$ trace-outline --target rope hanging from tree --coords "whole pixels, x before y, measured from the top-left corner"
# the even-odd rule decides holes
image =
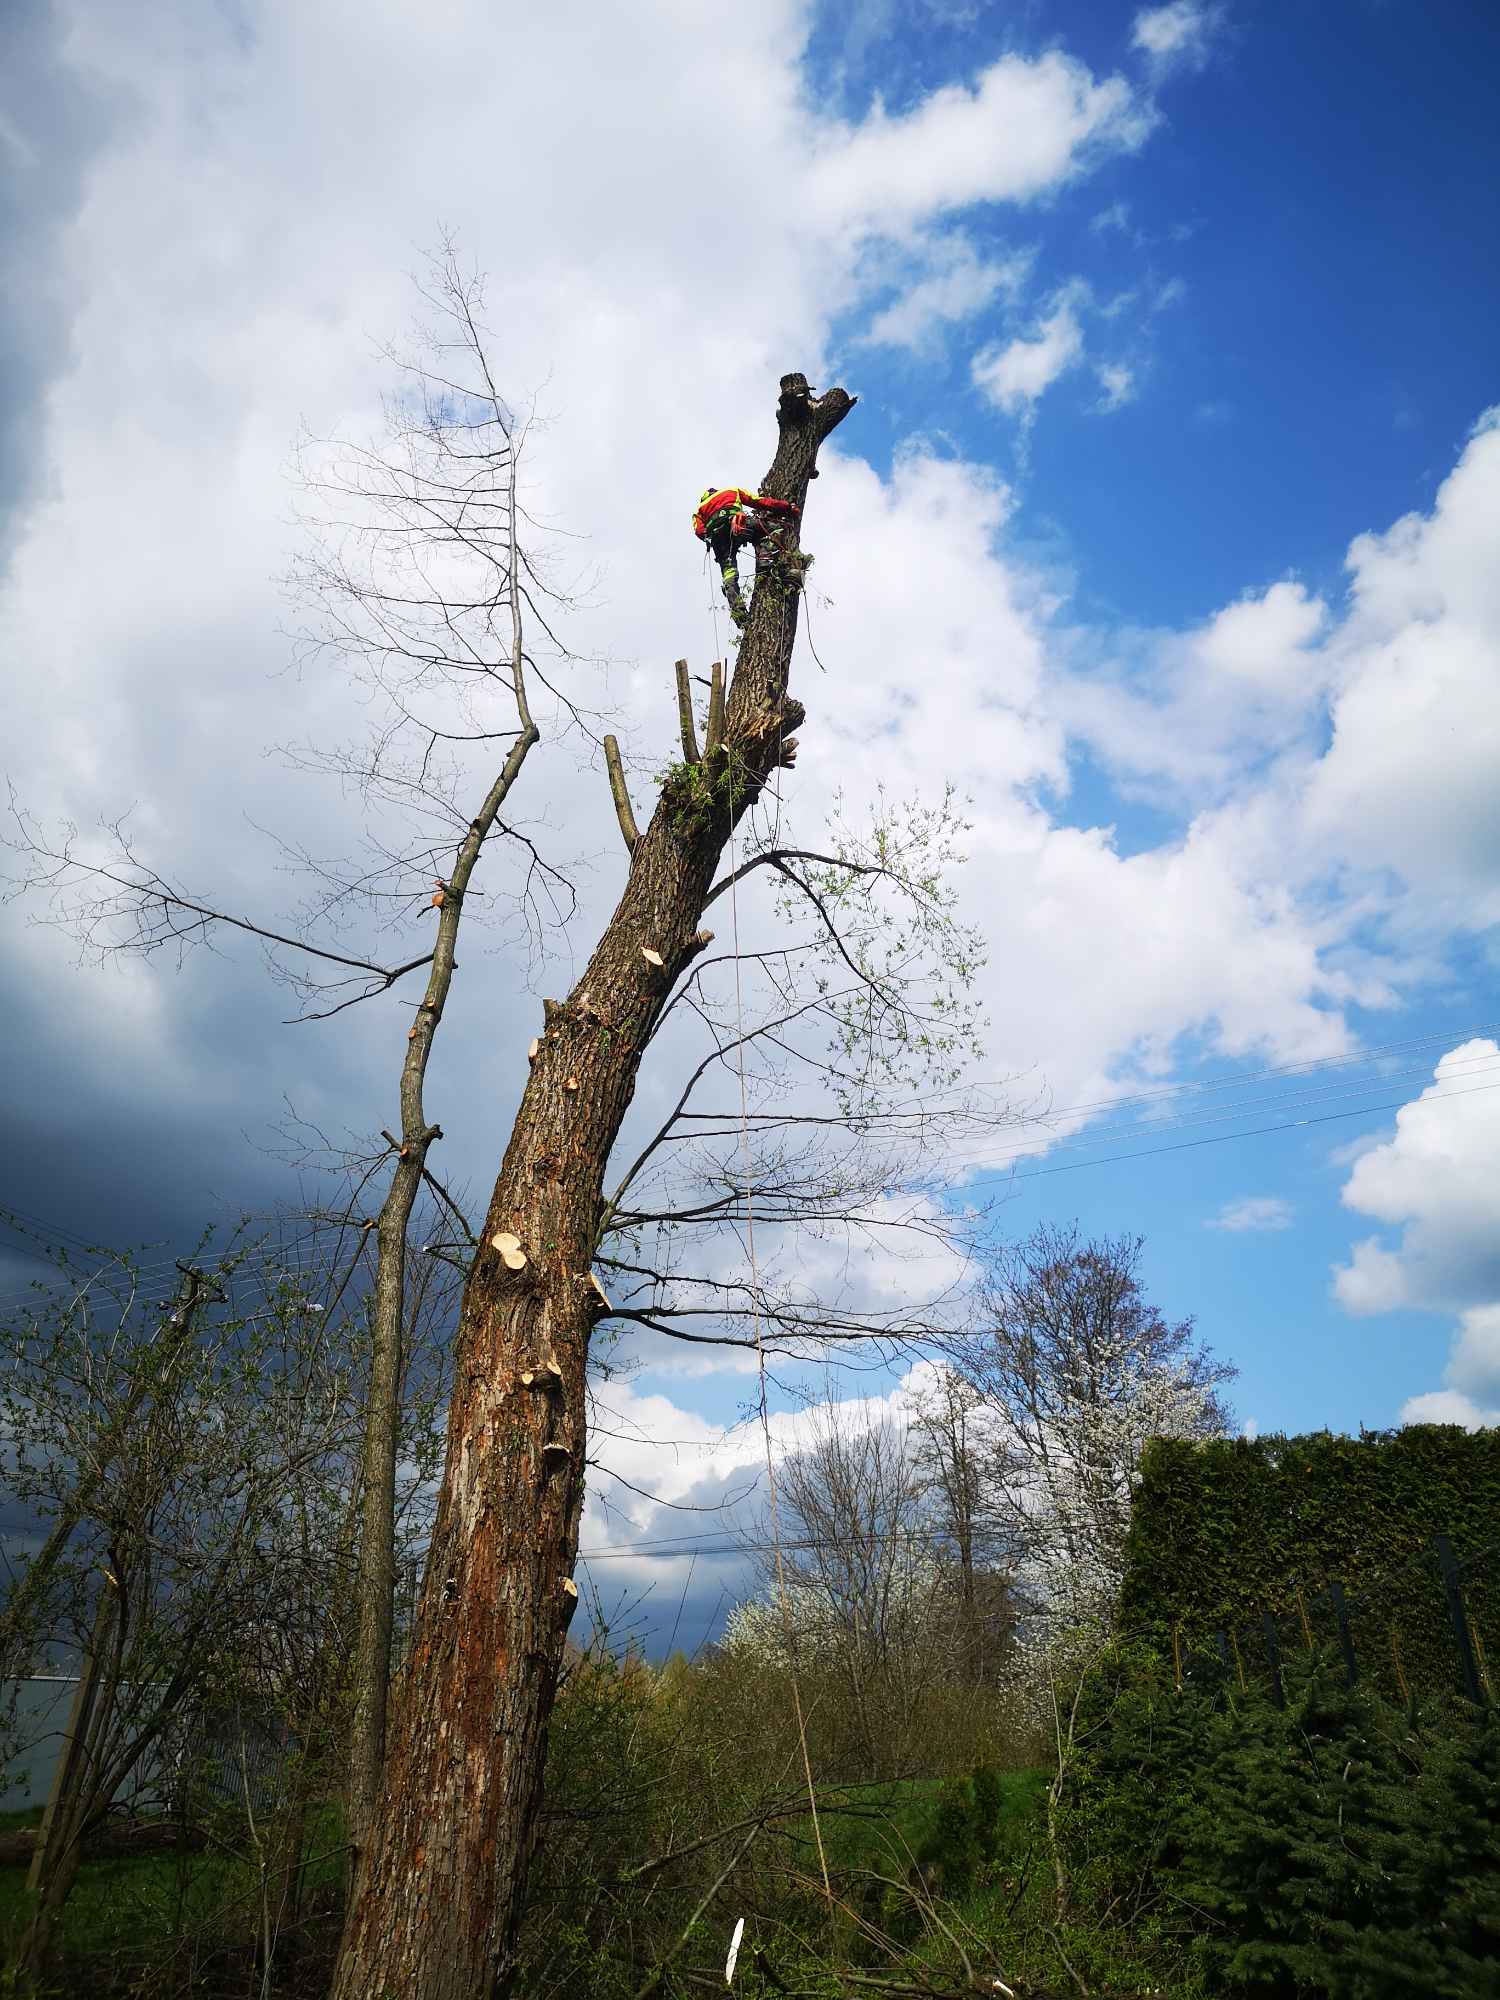
[[[745,1057],[744,1012],[737,899],[738,853],[731,784],[725,788],[730,874],[731,935],[733,959],[741,1158],[744,1168],[745,1240],[751,1283],[751,1310],[757,1360],[758,1408],[766,1460],[777,1594],[790,1675],[798,1740],[824,1894],[831,1908],[834,1901],[822,1836],[807,1741],[805,1709],[803,1705],[786,1583],[779,1517],[779,1497],[769,1423],[766,1365],[760,1311],[760,1284],[756,1251]],[[717,603],[711,600],[716,656],[719,637]]]

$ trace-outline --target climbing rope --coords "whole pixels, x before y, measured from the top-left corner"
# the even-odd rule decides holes
[[[777,1596],[790,1675],[799,1747],[824,1893],[831,1908],[834,1900],[820,1824],[806,1732],[806,1714],[801,1695],[780,1528],[779,1494],[769,1422],[767,1377],[760,1304],[760,1284],[755,1240],[747,1082],[745,1059],[744,1009],[737,899],[738,851],[732,784],[726,787],[727,842],[730,862],[731,936],[734,973],[736,1056],[740,1106],[740,1146],[744,1176],[745,1242],[751,1280],[751,1310],[758,1374],[758,1414],[762,1432],[767,1474]],[[728,657],[720,653],[717,597],[711,599],[716,657],[724,659],[727,682]],[[780,795],[776,793],[779,828]]]
[[[767,1472],[777,1591],[791,1680],[794,1709],[814,1836],[825,1895],[831,1907],[833,1897],[819,1820],[807,1741],[805,1715],[797,1669],[796,1649],[786,1586],[779,1517],[779,1498],[769,1424],[767,1378],[760,1309],[760,1285],[755,1245],[747,1087],[744,1050],[743,1005],[736,887],[733,880],[738,864],[730,801],[731,927],[735,973],[736,1047],[740,1103],[740,1141],[744,1172],[746,1246],[751,1278],[751,1306],[758,1372],[758,1412],[762,1430]]]

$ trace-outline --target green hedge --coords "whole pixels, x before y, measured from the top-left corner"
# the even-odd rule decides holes
[[[1347,1592],[1358,1668],[1397,1699],[1457,1686],[1456,1643],[1432,1540],[1445,1533],[1462,1564],[1468,1615],[1493,1678],[1500,1668],[1500,1429],[1469,1433],[1455,1426],[1415,1425],[1396,1431],[1186,1442],[1160,1439],[1147,1448],[1132,1515],[1120,1609],[1121,1630],[1148,1634],[1190,1656],[1216,1653],[1221,1632],[1259,1668],[1264,1661],[1258,1623],[1265,1609],[1274,1614],[1283,1648],[1337,1650],[1337,1624],[1326,1586],[1335,1579]]]

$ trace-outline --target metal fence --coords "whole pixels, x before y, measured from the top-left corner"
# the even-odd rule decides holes
[[[1318,1654],[1339,1666],[1348,1686],[1361,1682],[1405,1707],[1419,1699],[1454,1692],[1481,1706],[1495,1702],[1500,1646],[1500,1540],[1462,1554],[1440,1533],[1402,1564],[1352,1590],[1339,1578],[1289,1582],[1278,1603],[1262,1605],[1250,1616],[1189,1637],[1180,1626],[1171,1631],[1173,1669],[1179,1686],[1191,1681],[1222,1680],[1246,1693],[1258,1687],[1280,1707],[1285,1703],[1284,1670],[1291,1656]]]
[[[286,1804],[300,1745],[283,1718],[271,1713],[236,1708],[199,1712],[182,1733],[177,1747],[176,1788],[189,1808],[210,1804],[251,1809],[258,1816],[278,1809]]]
[[[166,1815],[209,1805],[249,1807],[259,1815],[284,1805],[300,1745],[275,1711],[225,1707],[192,1711],[144,1752],[116,1794],[114,1805],[138,1816]],[[30,1676],[0,1684],[0,1717],[3,1721],[6,1753],[0,1784],[0,1809],[11,1811],[44,1806],[54,1781],[78,1678],[74,1675]]]

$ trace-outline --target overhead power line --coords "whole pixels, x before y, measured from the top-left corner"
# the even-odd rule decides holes
[[[1322,1076],[1364,1069],[1381,1060],[1444,1042],[1451,1045],[1500,1031],[1500,1022],[1483,1022],[1467,1027],[1434,1031],[1347,1054],[1267,1067],[1238,1077],[1192,1080],[1124,1095],[1085,1101],[1016,1120],[1019,1126],[1039,1128],[1065,1118],[1239,1092],[1272,1078],[1319,1080],[1319,1089],[1190,1109],[1180,1116],[1076,1134],[1051,1142],[1046,1152],[1090,1151],[1099,1157],[1062,1161],[1014,1172],[1013,1179],[1023,1180],[1140,1159],[1398,1110],[1411,1102],[1436,1102],[1498,1087],[1491,1085],[1425,1092],[1421,1098],[1386,1100],[1314,1115],[1298,1115],[1306,1105],[1426,1073],[1426,1064],[1359,1081],[1321,1085]],[[92,1256],[115,1254],[69,1226],[6,1203],[0,1209],[0,1226],[41,1264],[47,1243]],[[1285,1115],[1254,1127],[1125,1151],[1099,1151],[1151,1133],[1171,1132],[1245,1116],[1257,1108]],[[1036,1142],[1021,1139],[999,1147],[958,1141],[946,1149],[948,1158],[982,1169],[1033,1155]],[[323,1254],[315,1232],[289,1243],[277,1259],[289,1275],[305,1274],[319,1264]],[[166,1257],[134,1267],[142,1284],[171,1280],[176,1260]],[[0,1308],[21,1304],[49,1281],[43,1276],[0,1293]],[[1500,1058],[1485,1054],[1453,1067],[1448,1075],[1482,1075],[1500,1067]],[[914,1098],[906,1102],[915,1107],[933,1101]]]
[[[1140,1136],[1183,1130],[1245,1118],[1255,1113],[1291,1113],[1314,1104],[1365,1093],[1376,1087],[1426,1073],[1425,1065],[1416,1070],[1394,1072],[1383,1078],[1321,1084],[1317,1089],[1277,1093],[1229,1105],[1195,1108],[1175,1117],[1138,1119],[1058,1138],[1047,1149],[1052,1152],[1071,1151],[1125,1142]],[[1022,1157],[1034,1152],[1038,1142],[1029,1138],[992,1146],[978,1139],[958,1140],[946,1149],[949,1158],[970,1159],[980,1164]],[[1500,1071],[1500,1056],[1474,1058],[1447,1073],[1461,1078]],[[1040,1125],[1049,1121],[1027,1119],[1023,1124]]]
[[[1216,1144],[1369,1115],[1386,1110],[1401,1109],[1411,1100],[1400,1099],[1378,1104],[1313,1116],[1255,1128],[1248,1131],[1214,1135],[1134,1152],[1109,1155],[1101,1159],[1070,1162],[1017,1174],[1012,1177],[1020,1180],[1067,1172]],[[1500,1088],[1498,1083],[1427,1095],[1423,1102],[1434,1102],[1489,1092]]]
[[[1340,1054],[1270,1066],[1228,1077],[1190,1079],[1076,1103],[1049,1111],[1048,1117],[1067,1117],[1192,1094],[1239,1089],[1274,1078],[1310,1075],[1328,1070],[1368,1065],[1388,1057],[1443,1042],[1456,1044],[1484,1036],[1500,1034],[1500,1021],[1488,1021],[1461,1028],[1448,1028]],[[1010,1075],[957,1086],[955,1090],[1009,1088],[1020,1079]],[[925,1101],[916,1096],[904,1102],[915,1107]]]

